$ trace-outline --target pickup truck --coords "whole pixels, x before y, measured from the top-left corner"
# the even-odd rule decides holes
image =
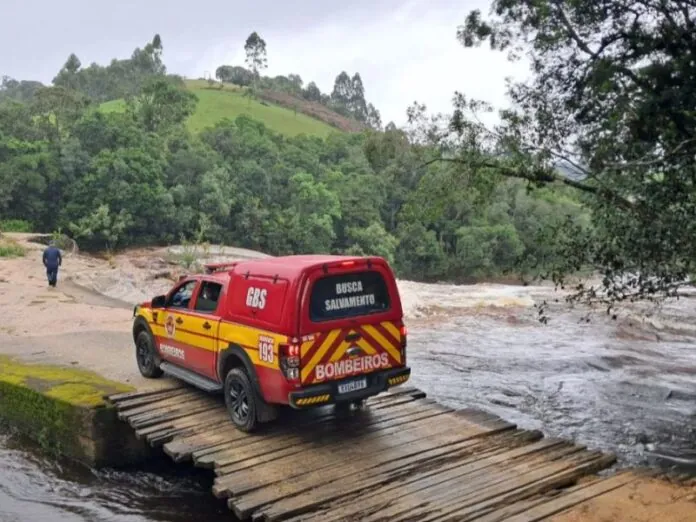
[[[411,375],[406,360],[407,335],[400,298],[394,275],[385,259],[375,256],[295,255],[206,265],[204,273],[183,276],[169,292],[134,307],[133,336],[139,370],[144,377],[157,378],[165,373],[211,393],[223,393],[231,420],[238,429],[249,432],[255,430],[258,424],[274,420],[281,405],[301,409],[332,404],[341,409],[362,406],[365,399],[407,381]]]

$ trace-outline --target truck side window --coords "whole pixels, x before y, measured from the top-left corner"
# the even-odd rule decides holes
[[[195,311],[206,313],[213,313],[217,308],[219,299],[222,288],[221,284],[208,281],[203,281],[195,306]]]
[[[187,282],[178,288],[172,295],[168,303],[167,302],[167,307],[176,308],[188,308],[191,297],[197,281],[193,280]]]

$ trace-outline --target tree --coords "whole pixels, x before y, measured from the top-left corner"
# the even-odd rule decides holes
[[[21,102],[27,102],[32,100],[36,91],[45,86],[38,81],[19,81],[7,76],[3,76],[0,82],[0,102],[6,99],[9,99]]]
[[[81,66],[81,62],[77,56],[72,52],[69,57],[64,66],[65,71],[71,74],[75,74],[79,70]]]
[[[140,94],[127,100],[128,110],[147,130],[156,132],[169,127],[183,123],[195,111],[197,96],[188,90],[177,87],[166,79],[158,78],[148,82],[143,88]]]
[[[322,94],[316,83],[312,81],[307,86],[303,91],[303,97],[309,101],[320,102],[321,100]]]
[[[83,94],[63,87],[46,87],[37,90],[34,95],[32,109],[47,139],[55,143],[59,143],[68,130],[84,113],[90,102]]]
[[[447,127],[431,120],[428,135],[441,145],[441,155],[437,158],[457,165],[464,174],[489,166],[496,174],[526,180],[533,186],[563,184],[579,190],[592,212],[592,227],[579,228],[557,246],[565,259],[548,274],[559,283],[584,266],[601,272],[603,281],[600,288],[579,286],[573,297],[606,303],[610,307],[626,299],[661,298],[674,294],[696,271],[696,165],[693,160],[696,155],[696,60],[693,53],[696,48],[696,7],[683,0],[652,1],[648,0],[529,1],[493,0],[491,20],[483,20],[478,10],[472,11],[456,35],[467,49],[487,41],[493,50],[508,51],[512,61],[525,52],[531,63],[532,79],[510,84],[508,92],[514,107],[500,112],[501,122],[493,128],[484,127],[472,114],[492,109],[457,92],[453,115]]]
[[[251,85],[254,79],[253,73],[243,67],[223,65],[216,69],[216,78],[222,82],[235,84],[241,86],[247,86]]]
[[[360,74],[356,72],[351,80],[352,87],[349,102],[349,109],[355,118],[360,121],[367,121],[368,113],[367,105],[365,99],[365,92],[363,83]]]
[[[379,112],[372,103],[368,103],[367,110],[366,122],[370,127],[376,130],[381,130],[382,126],[381,116]]]
[[[339,103],[347,107],[353,97],[353,83],[348,74],[343,70],[335,79],[333,90],[331,94],[332,101]]]
[[[259,71],[267,68],[267,58],[266,43],[256,32],[252,32],[247,39],[244,47],[246,54],[245,64],[252,70],[255,80],[258,81],[260,75]]]

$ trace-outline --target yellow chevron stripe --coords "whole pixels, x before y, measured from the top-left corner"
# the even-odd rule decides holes
[[[314,368],[322,359],[339,334],[341,330],[334,330],[330,332],[330,333],[317,351],[307,365],[302,368],[301,375],[301,379],[304,381]]]
[[[401,384],[405,382],[409,379],[409,378],[408,374],[404,376],[394,377],[389,379],[388,382],[389,386]]]
[[[381,326],[385,328],[394,338],[396,340],[400,342],[401,340],[401,335],[399,330],[392,322],[386,321],[382,323],[381,322]]]
[[[362,339],[362,338],[358,340],[357,345],[364,350],[367,354],[372,355],[376,354],[377,350],[369,343],[364,339]]]
[[[392,358],[400,363],[401,361],[401,356],[400,351],[393,346],[377,329],[370,325],[367,325],[363,327],[368,333],[372,337],[390,354]]]
[[[295,402],[296,404],[301,406],[306,405],[318,404],[324,402],[330,401],[330,395],[326,394],[322,395],[313,397],[297,399]]]

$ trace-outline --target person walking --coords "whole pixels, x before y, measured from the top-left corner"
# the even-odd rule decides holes
[[[50,241],[49,246],[43,251],[43,263],[46,268],[49,286],[56,287],[58,270],[62,263],[62,258],[60,250],[55,245],[55,241]]]

